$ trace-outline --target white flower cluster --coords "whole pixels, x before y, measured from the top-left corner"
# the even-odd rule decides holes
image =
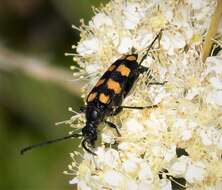
[[[169,81],[163,86],[150,86],[146,83],[151,79],[146,75],[141,76],[135,86],[134,91],[124,100],[124,105],[136,106],[158,104],[158,108],[142,110],[125,110],[116,116],[109,119],[120,127],[121,138],[117,136],[114,130],[106,127],[100,132],[102,137],[101,144],[96,149],[96,157],[88,153],[72,153],[73,163],[69,165],[70,173],[75,175],[70,184],[77,184],[78,188],[84,190],[103,189],[126,190],[155,190],[188,189],[193,190],[200,189],[217,190],[222,189],[222,56],[209,57],[205,63],[202,62],[202,48],[204,37],[209,26],[210,20],[216,6],[216,0],[186,0],[182,1],[168,0],[113,0],[99,10],[95,10],[96,14],[88,25],[82,24],[81,31],[81,40],[76,47],[77,53],[74,59],[84,70],[84,75],[88,74],[88,80],[83,92],[85,96],[95,84],[96,80],[104,73],[108,66],[123,54],[129,53],[133,47],[137,50],[140,59],[146,48],[158,32],[163,29],[162,39],[156,44],[142,65],[150,67],[155,78],[158,82]],[[222,35],[218,34],[218,41],[222,40]],[[81,161],[77,158],[81,156]]]

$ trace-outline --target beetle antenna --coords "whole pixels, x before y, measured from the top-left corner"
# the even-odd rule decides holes
[[[82,147],[89,153],[95,156],[97,156],[97,154],[92,151],[88,148],[86,144],[87,144],[87,140],[89,140],[87,138],[83,140],[82,143]]]
[[[65,140],[69,139],[73,137],[77,138],[83,136],[82,134],[72,134],[67,136],[66,136],[51,140],[46,141],[36,144],[34,144],[30,146],[23,148],[20,152],[20,154],[25,154],[23,153],[34,148],[40,147],[43,146],[54,143]]]
[[[151,43],[147,48],[145,55],[144,55],[139,63],[140,66],[142,63],[146,58],[150,49],[151,49],[156,40],[160,38],[162,34],[163,29],[162,28]]]

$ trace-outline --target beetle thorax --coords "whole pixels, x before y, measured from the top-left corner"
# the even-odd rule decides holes
[[[93,125],[97,125],[103,121],[104,117],[104,113],[99,109],[94,106],[88,106],[86,110],[86,118],[87,122],[93,124]]]

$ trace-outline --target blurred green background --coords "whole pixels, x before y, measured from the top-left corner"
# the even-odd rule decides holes
[[[72,78],[72,72],[68,69],[72,63],[72,57],[65,57],[63,52],[72,52],[71,46],[79,41],[79,32],[72,29],[71,24],[79,25],[79,21],[82,17],[87,22],[93,14],[91,7],[94,6],[98,7],[102,3],[106,3],[107,0],[27,0],[0,0],[0,143],[1,147],[0,158],[0,189],[6,190],[25,189],[34,189],[38,190],[47,189],[74,189],[67,181],[73,177],[64,175],[62,173],[71,161],[69,154],[78,144],[80,140],[71,140],[48,146],[28,152],[23,157],[19,153],[21,148],[28,145],[61,136],[66,135],[70,130],[69,126],[54,126],[55,122],[66,120],[72,115],[68,110],[70,106],[77,110],[83,102],[79,97],[78,83],[71,82]]]

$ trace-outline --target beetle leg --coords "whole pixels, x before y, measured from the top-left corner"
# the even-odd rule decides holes
[[[81,106],[80,109],[80,113],[85,113],[86,109],[86,106]]]
[[[108,126],[115,129],[119,137],[120,136],[122,135],[120,133],[117,126],[111,122],[105,120],[105,123],[109,125]]]
[[[113,107],[115,108],[111,114],[111,116],[113,116],[117,115],[121,112],[123,108],[119,106],[120,107]]]
[[[165,81],[163,82],[149,82],[148,85],[164,85],[169,81]]]
[[[142,74],[146,72],[148,72],[148,76],[150,74],[151,70],[147,67],[140,65],[138,70],[140,74]]]
[[[147,72],[147,75],[150,80],[154,79],[155,81],[155,77],[151,75],[151,70],[147,67],[145,67],[141,65],[139,69],[139,72],[142,74],[146,72]],[[166,81],[162,82],[149,82],[148,85],[163,85],[168,82]]]
[[[141,65],[139,68],[139,73],[142,74],[146,72],[147,72],[147,75],[150,80],[154,79],[155,81],[155,77],[151,75],[151,70],[147,67],[145,67]],[[150,85],[163,85],[168,82],[166,81],[162,82],[147,82],[145,83],[149,86]]]
[[[93,155],[97,156],[97,154],[90,150],[87,146],[87,138],[85,138],[82,142],[81,144],[84,149],[89,153]]]
[[[152,105],[150,106],[119,106],[119,108],[120,108],[124,109],[122,108],[133,109],[140,109],[138,110],[147,109],[156,108],[159,106],[157,105]]]

